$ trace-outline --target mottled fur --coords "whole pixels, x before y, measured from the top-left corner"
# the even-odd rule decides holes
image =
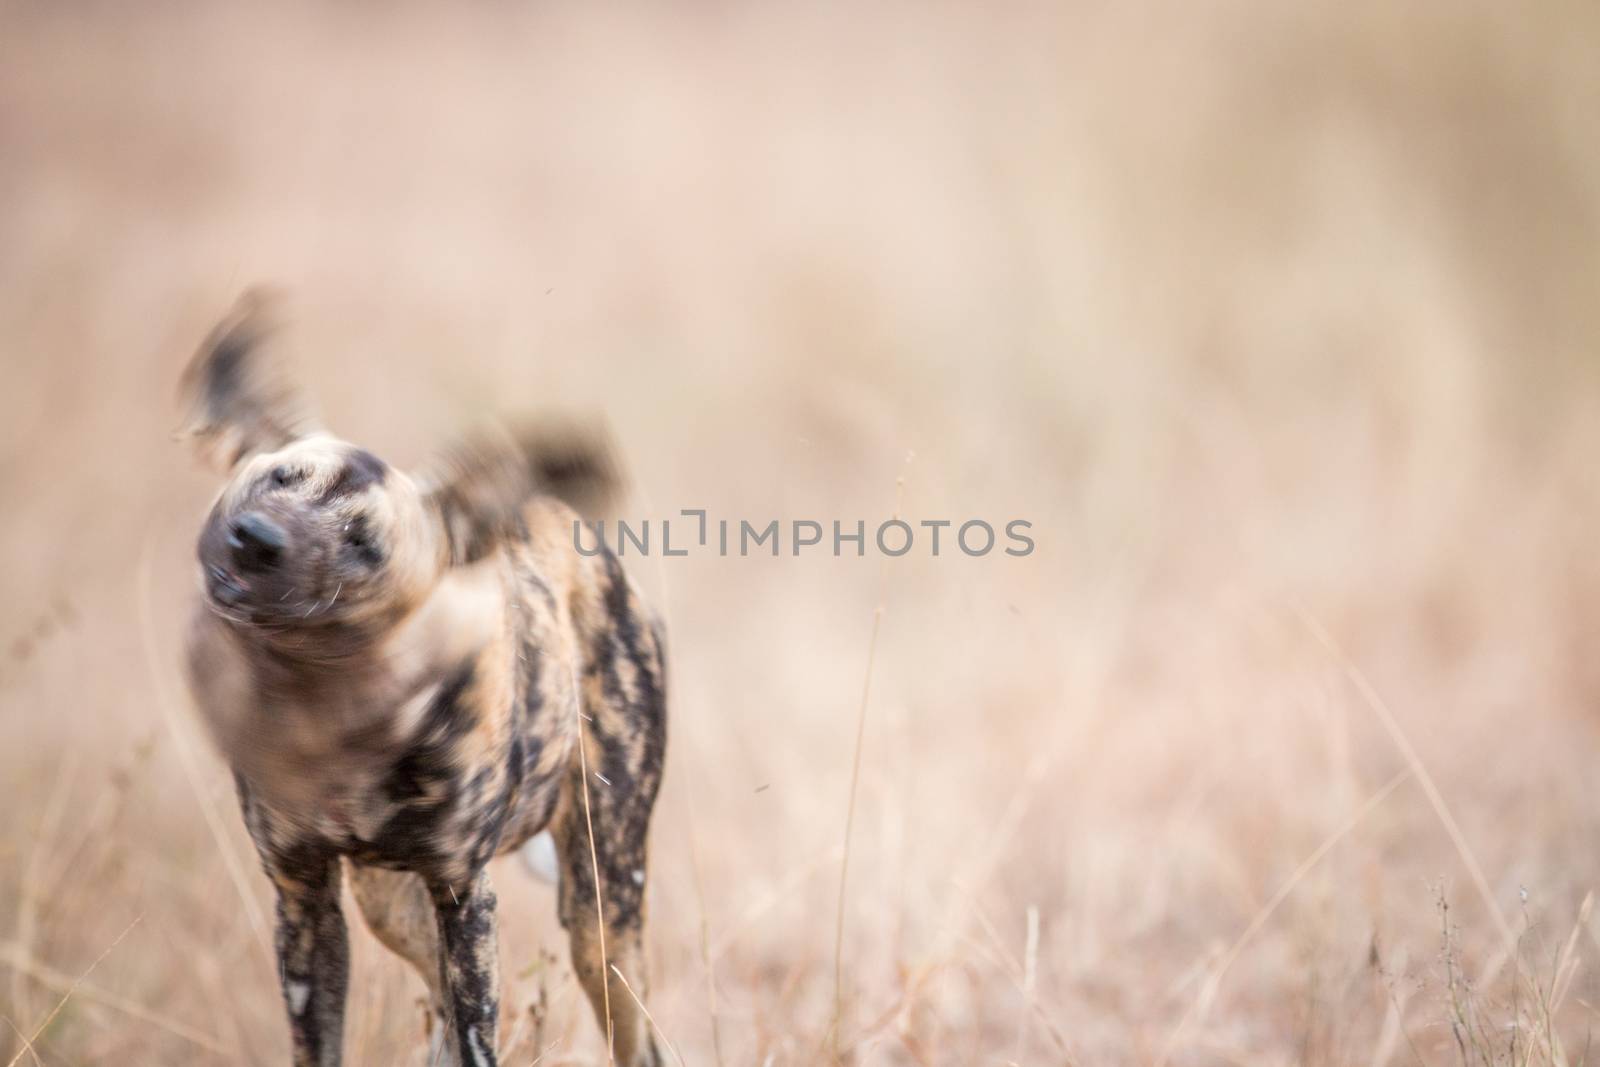
[[[184,376],[191,437],[230,473],[197,544],[205,587],[188,639],[189,674],[199,709],[235,773],[244,820],[277,893],[277,949],[296,1065],[339,1064],[349,949],[340,900],[343,874],[376,937],[416,967],[430,990],[453,1062],[480,1067],[496,1063],[495,897],[485,869],[488,861],[548,829],[560,859],[559,919],[569,932],[575,971],[604,1026],[609,962],[642,993],[647,828],[662,769],[665,732],[664,654],[659,628],[610,553],[584,556],[573,549],[574,512],[559,498],[593,496],[609,472],[604,450],[574,433],[526,439],[483,437],[450,451],[433,470],[415,478],[312,426],[259,348],[271,334],[270,303],[252,296],[223,321]],[[608,996],[616,1059],[623,1064],[655,1064],[659,1059],[647,1020],[617,982]],[[587,815],[579,749],[580,726],[589,768]],[[606,953],[602,961],[595,869]]]

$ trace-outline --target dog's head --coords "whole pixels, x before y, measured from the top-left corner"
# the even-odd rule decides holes
[[[522,504],[535,492],[546,491],[572,499],[601,493],[611,487],[614,469],[602,435],[564,428],[520,435],[485,433],[446,452],[441,459],[416,475],[394,468],[372,453],[321,430],[309,417],[265,346],[277,328],[272,299],[251,293],[215,328],[183,376],[181,388],[189,414],[182,433],[229,476],[197,541],[205,598],[214,612],[264,635],[304,635],[336,625],[346,632],[376,631],[397,622],[423,601],[446,569],[483,559],[517,526]]]

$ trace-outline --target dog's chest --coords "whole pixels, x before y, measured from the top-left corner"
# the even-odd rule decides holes
[[[393,820],[400,806],[384,795],[379,780],[370,780],[363,782],[348,782],[326,790],[310,804],[298,805],[288,813],[299,831],[323,847],[345,854],[353,854],[366,848],[370,842],[380,838],[384,827]]]
[[[251,833],[268,852],[337,852],[363,863],[453,878],[526,839],[548,822],[569,762],[578,700],[570,637],[552,597],[521,589],[500,625],[461,646],[448,638],[446,619],[428,620],[385,651],[382,663],[417,667],[375,669],[361,676],[267,677],[255,671],[209,672],[196,688],[203,708],[222,710],[209,718],[241,781]]]
[[[392,725],[385,730],[354,731],[287,756],[285,765],[300,768],[285,790],[283,776],[269,773],[255,792],[251,832],[275,850],[310,848],[341,853],[363,864],[410,870],[449,879],[482,865],[497,852],[516,845],[547,823],[559,786],[565,746],[547,744],[546,731],[528,728],[524,691],[514,704],[482,703],[484,661],[480,658],[414,696],[407,707],[385,717]],[[254,776],[242,772],[248,790]]]
[[[250,742],[229,754],[235,770],[260,813],[260,822],[274,840],[287,844],[313,844],[342,851],[376,836],[402,804],[386,786],[404,746],[393,741],[390,724],[380,721],[371,726],[340,730],[326,720],[327,708],[311,709],[280,705],[259,711],[261,721]]]

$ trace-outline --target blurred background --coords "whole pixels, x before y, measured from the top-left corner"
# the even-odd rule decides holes
[[[1600,16],[1591,4],[1408,4],[680,5],[676,7],[0,5],[0,782],[0,1057],[26,1064],[286,1063],[286,1026],[265,933],[272,903],[236,814],[230,777],[202,740],[176,665],[196,578],[192,541],[218,482],[171,440],[177,372],[237,293],[263,281],[290,294],[289,359],[335,431],[407,466],[485,416],[541,408],[605,414],[632,473],[631,519],[707,507],[715,518],[1032,520],[1033,555],[635,559],[632,573],[670,622],[674,686],[668,773],[652,836],[652,1015],[688,1064],[922,1064],[1579,1063],[1596,1022],[1600,957],[1600,707],[1600,484]],[[604,1063],[603,1045],[569,971],[551,891],[501,863],[504,1063]],[[349,913],[355,949],[347,1063],[421,1064],[422,986]],[[871,658],[848,883],[839,890],[851,766]],[[835,1028],[835,921],[842,906],[842,1017]]]

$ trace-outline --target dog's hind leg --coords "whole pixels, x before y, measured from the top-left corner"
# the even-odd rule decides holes
[[[629,584],[615,557],[606,552],[601,561],[604,572],[579,632],[586,655],[579,684],[583,716],[578,728],[583,750],[572,754],[569,773],[551,829],[560,863],[559,915],[569,935],[573,965],[603,1030],[609,1021],[612,1056],[621,1067],[655,1067],[662,1062],[650,1023],[640,1004],[649,995],[644,942],[648,826],[663,771],[666,737],[666,683],[664,650],[660,631]]]
[[[422,878],[418,874],[353,864],[350,868],[350,884],[355,898],[370,930],[381,943],[412,965],[421,976],[428,989],[432,1018],[430,1050],[426,1063],[431,1067],[441,1067],[451,1062],[444,1051],[448,1044],[445,1024],[443,978],[438,947],[438,929],[434,906]]]
[[[569,935],[573,965],[603,1030],[609,1020],[614,1061],[624,1067],[654,1067],[663,1062],[640,1001],[647,996],[648,980],[644,947],[647,828],[660,777],[664,725],[659,714],[619,716],[614,705],[592,715],[587,749],[590,774],[586,799],[582,770],[574,765],[552,833],[560,860],[559,898],[560,920]],[[595,875],[599,875],[598,904]]]
[[[649,1025],[634,997],[646,998],[649,984],[643,943],[645,867],[642,825],[626,829],[609,822],[614,807],[595,794],[605,789],[598,784],[591,793],[594,840],[593,855],[581,795],[570,804],[555,837],[562,863],[559,885],[559,918],[568,932],[573,970],[587,995],[602,1030],[610,1023],[613,1060],[622,1067],[655,1067],[662,1062]],[[600,899],[597,907],[594,876],[597,865],[600,876]],[[632,993],[615,976],[620,971]]]

